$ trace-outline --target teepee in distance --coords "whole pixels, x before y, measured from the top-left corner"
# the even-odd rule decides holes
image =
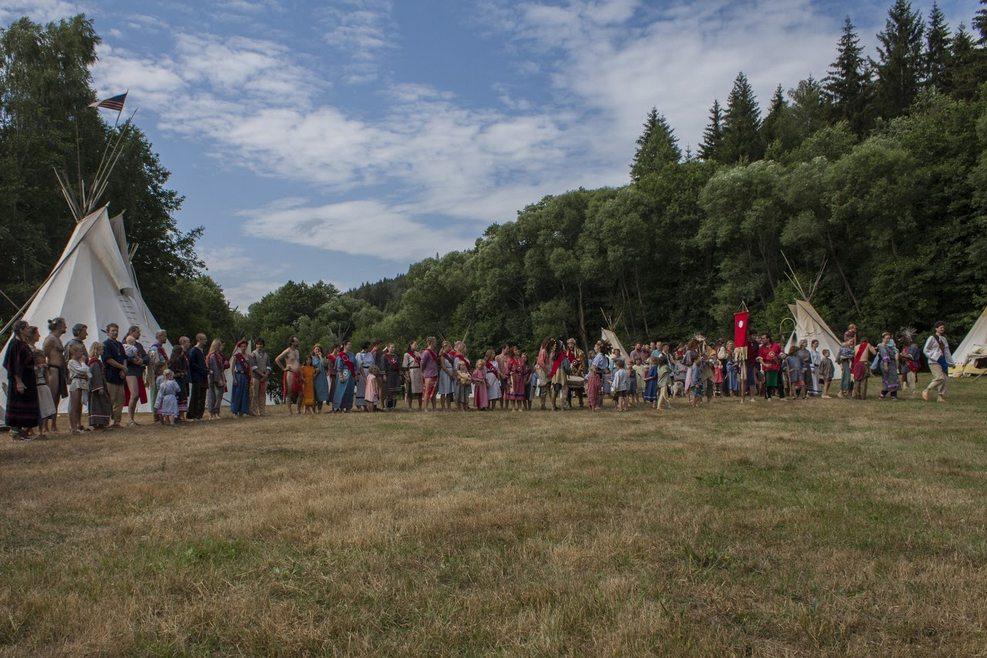
[[[784,349],[786,353],[792,345],[797,345],[800,340],[807,340],[810,345],[813,340],[818,340],[820,354],[824,348],[830,350],[830,357],[834,364],[834,378],[838,379],[842,373],[842,369],[837,359],[838,353],[842,343],[814,308],[811,303],[811,299],[818,288],[826,265],[825,260],[812,285],[808,290],[802,285],[787,258],[782,254],[788,267],[786,275],[794,286],[801,299],[795,299],[793,304],[788,305],[794,325],[794,329],[790,335]]]
[[[149,349],[161,327],[142,298],[131,259],[136,249],[128,244],[122,214],[111,218],[106,205],[96,207],[106,190],[107,180],[122,152],[122,141],[129,125],[129,119],[115,139],[109,144],[88,192],[80,176],[78,191],[71,188],[65,175],[56,172],[63,194],[76,222],[75,229],[49,275],[35,292],[2,329],[2,336],[8,336],[10,328],[16,320],[23,319],[35,326],[45,335],[48,320],[58,317],[64,318],[69,328],[78,323],[88,325],[87,343],[104,340],[106,326],[111,323],[119,324],[121,337],[131,325],[140,327],[144,346]],[[7,372],[0,367],[0,412],[5,408],[7,396]]]
[[[949,369],[950,376],[957,377],[965,375],[972,375],[981,376],[987,373],[987,306],[963,340],[951,354],[957,366]]]

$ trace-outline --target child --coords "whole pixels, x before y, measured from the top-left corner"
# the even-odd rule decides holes
[[[106,388],[105,367],[101,359],[105,347],[101,342],[95,341],[90,348],[90,357],[88,365],[90,370],[89,389],[89,423],[92,428],[98,431],[106,428],[110,422],[112,410],[112,405]]]
[[[486,377],[486,366],[485,362],[482,358],[477,361],[476,367],[472,374],[473,392],[474,402],[477,409],[482,411],[486,409],[488,405],[487,388],[485,377]]]
[[[681,397],[689,395],[685,387],[688,371],[688,367],[684,364],[680,354],[678,359],[672,362],[673,374],[673,397]]]
[[[35,372],[37,384],[37,393],[39,404],[39,428],[38,439],[45,439],[49,426],[50,419],[56,415],[56,409],[51,391],[47,383],[47,362],[44,353],[36,348],[33,352],[35,363]]]
[[[472,378],[467,366],[466,358],[457,358],[456,361],[454,399],[461,411],[468,411],[470,391],[472,384]]]
[[[719,363],[716,359],[714,354],[701,357],[700,370],[700,375],[703,381],[703,389],[707,402],[711,401],[714,396],[714,385],[713,381],[714,375],[714,365]]]
[[[380,372],[378,367],[375,365],[370,367],[366,380],[365,397],[365,409],[369,412],[373,412],[377,411],[377,406],[380,400],[379,387],[379,380]]]
[[[300,367],[301,384],[302,382],[301,390],[302,394],[301,399],[301,406],[305,415],[311,414],[314,415],[316,411],[315,384],[315,369],[312,365],[310,358]]]
[[[687,393],[690,405],[694,407],[700,404],[704,395],[704,379],[702,376],[702,369],[701,365],[704,361],[700,359],[694,359],[691,365],[688,369],[686,380],[690,385]]]
[[[630,374],[629,368],[625,368],[623,360],[617,360],[615,364],[615,370],[612,377],[611,384],[611,389],[614,400],[616,404],[617,411],[621,412],[625,410],[630,384],[629,378]]]
[[[714,387],[715,396],[721,396],[728,395],[724,390],[724,363],[726,359],[721,360],[718,358],[713,361],[713,369],[712,380]]]
[[[166,425],[173,426],[175,417],[178,415],[178,395],[180,391],[180,386],[173,378],[173,371],[169,369],[165,369],[162,374],[163,379],[158,387],[157,399],[154,406],[162,421]]]
[[[125,338],[124,351],[127,359],[133,359],[138,357],[139,355],[138,349],[136,345],[136,339],[133,335],[129,335]]]
[[[89,388],[90,370],[85,360],[85,353],[81,343],[70,344],[69,351],[70,359],[68,363],[68,369],[70,381],[68,388],[69,394],[69,416],[70,430],[72,434],[83,434],[82,419],[82,409],[87,397],[87,393]]]
[[[818,369],[819,384],[821,384],[822,396],[823,399],[830,399],[829,391],[835,370],[835,366],[831,358],[829,349],[823,349]]]

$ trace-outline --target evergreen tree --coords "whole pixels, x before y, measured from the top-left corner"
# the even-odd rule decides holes
[[[789,91],[789,96],[792,102],[788,114],[793,128],[799,142],[826,126],[828,110],[826,97],[821,84],[810,75],[808,78],[799,82],[795,89]]]
[[[843,33],[838,45],[837,57],[830,67],[827,77],[824,81],[824,88],[830,101],[831,119],[835,121],[844,120],[860,135],[869,125],[868,107],[871,95],[872,83],[870,69],[864,57],[860,41],[851,20],[848,16],[844,21]]]
[[[945,91],[947,84],[946,78],[950,55],[950,31],[944,15],[935,1],[929,15],[924,58],[925,68],[925,82],[928,87]]]
[[[957,32],[952,40],[950,49],[951,53],[946,72],[946,91],[955,97],[968,100],[973,99],[976,94],[980,80],[980,71],[982,67],[982,57],[965,25],[961,23]]]
[[[778,85],[771,99],[768,112],[761,126],[761,133],[762,139],[765,145],[770,147],[776,140],[780,138],[786,113],[788,106],[785,100],[782,86]]]
[[[717,161],[719,158],[723,135],[723,113],[720,104],[716,98],[711,109],[709,122],[703,134],[703,140],[699,147],[699,156],[702,160],[711,161]]]
[[[913,10],[909,0],[897,0],[889,11],[884,30],[877,35],[880,44],[877,49],[880,59],[876,66],[878,74],[877,87],[877,102],[879,114],[886,118],[893,118],[905,112],[918,94],[923,74],[923,43],[924,27],[920,13]]]
[[[723,122],[722,161],[728,163],[747,161],[751,162],[761,158],[764,152],[764,146],[760,133],[760,111],[752,88],[745,74],[741,72],[737,77],[729,96]]]
[[[972,22],[973,28],[979,33],[979,44],[982,46],[987,46],[987,0],[980,0],[980,7],[975,16]]]
[[[681,151],[678,145],[672,129],[663,115],[659,114],[656,108],[652,108],[646,120],[643,133],[636,142],[638,146],[631,168],[631,178],[636,182],[649,173],[659,173],[665,166],[678,162],[681,158]]]

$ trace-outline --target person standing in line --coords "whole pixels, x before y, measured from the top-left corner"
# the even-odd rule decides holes
[[[230,360],[230,368],[232,383],[232,389],[230,399],[230,409],[235,418],[240,418],[249,414],[250,404],[249,394],[250,388],[250,369],[247,359],[247,351],[248,345],[246,340],[241,339],[236,344]]]
[[[822,358],[820,351],[820,343],[818,339],[813,339],[810,344],[811,372],[811,385],[810,394],[815,397],[821,396],[821,387],[819,381],[819,368]]]
[[[229,364],[222,352],[223,346],[221,339],[217,338],[213,340],[206,358],[206,363],[208,375],[208,382],[207,405],[209,412],[209,420],[215,420],[220,418],[221,408],[224,394],[227,390],[225,372]]]
[[[841,366],[840,398],[846,399],[850,398],[853,392],[853,371],[854,349],[851,340],[847,339],[842,343],[837,356],[837,361]]]
[[[401,388],[401,367],[396,354],[394,343],[389,343],[384,351],[383,364],[383,389],[386,393],[386,399],[385,408],[394,410],[397,406],[397,398]]]
[[[923,352],[927,359],[932,376],[932,380],[922,393],[923,400],[929,401],[929,391],[937,391],[937,402],[944,403],[947,387],[948,370],[950,366],[955,365],[953,361],[948,340],[946,336],[946,326],[944,322],[939,321],[934,324],[934,332],[929,337],[924,345]]]
[[[123,409],[125,397],[125,388],[127,384],[127,360],[123,345],[117,339],[119,335],[119,326],[115,323],[109,323],[106,328],[107,339],[103,343],[104,347],[102,355],[102,359],[105,369],[107,393],[111,404],[111,419],[110,428],[117,428],[121,426]]]
[[[68,368],[69,374],[69,418],[70,430],[72,434],[81,434],[85,431],[82,422],[82,410],[86,400],[89,388],[90,370],[85,357],[85,351],[77,344],[73,344],[68,348],[69,354]]]
[[[147,387],[150,391],[149,399],[157,403],[157,386],[159,381],[163,381],[163,371],[169,367],[170,359],[165,347],[167,343],[167,331],[159,330],[155,335],[155,340],[147,354],[148,358],[146,374],[147,378]],[[152,404],[154,422],[159,422],[160,418],[156,410]],[[174,381],[182,385],[178,380],[178,373],[172,368]]]
[[[354,389],[354,404],[360,411],[364,411],[366,406],[366,383],[370,368],[374,363],[374,357],[371,351],[371,345],[368,341],[361,344],[361,349],[355,356],[353,362],[355,366]]]
[[[437,389],[437,381],[439,369],[438,356],[435,351],[436,341],[435,337],[428,337],[426,340],[426,347],[421,356],[421,368],[423,380],[423,411],[435,411],[435,397]]]
[[[108,392],[106,374],[106,367],[101,358],[104,350],[104,343],[94,342],[89,351],[90,356],[88,365],[90,370],[89,393],[89,425],[96,430],[101,430],[107,427],[112,417],[112,404]]]
[[[871,375],[871,359],[878,353],[870,343],[866,336],[862,336],[855,349],[853,363],[854,393],[854,399],[866,400],[867,396],[869,379]]]
[[[492,350],[488,350],[485,355],[486,369],[485,378],[487,389],[486,395],[487,401],[487,408],[494,409],[497,407],[497,400],[501,399],[502,395],[501,379],[497,361]]]
[[[591,363],[587,380],[586,387],[588,405],[591,411],[599,411],[602,407],[602,402],[601,395],[603,379],[609,367],[609,360],[606,353],[609,349],[602,341],[598,341],[594,347],[594,356]]]
[[[282,395],[284,400],[288,405],[289,416],[292,412],[292,405],[296,406],[297,413],[301,413],[301,403],[302,383],[300,375],[301,364],[297,337],[291,336],[285,349],[275,358],[274,362],[282,371]]]
[[[16,441],[29,440],[32,429],[39,426],[40,411],[34,357],[29,342],[30,327],[26,321],[18,320],[13,325],[11,338],[3,358],[3,366],[7,375],[7,397],[5,417],[5,425],[11,428],[12,439]]]
[[[206,365],[205,354],[207,339],[206,334],[200,333],[196,335],[196,343],[189,350],[187,355],[189,363],[189,407],[187,418],[194,421],[202,420],[205,410],[206,395],[208,387],[208,370]]]
[[[412,340],[405,355],[404,353],[402,364],[402,371],[404,376],[405,396],[408,408],[411,409],[413,400],[417,400],[419,409],[422,410],[422,402],[423,380],[421,365],[421,356],[418,350],[418,341]]]
[[[477,359],[476,367],[472,373],[473,394],[474,404],[477,410],[487,410],[488,404],[486,378],[486,364],[483,358]]]
[[[73,345],[77,345],[81,347],[86,361],[88,361],[90,355],[85,342],[88,336],[88,326],[82,323],[78,323],[73,326],[72,331],[73,337],[65,343],[65,355],[66,361],[69,360],[69,352]]]
[[[172,380],[178,385],[179,389],[176,397],[177,405],[177,413],[176,418],[180,421],[186,420],[187,416],[189,396],[189,364],[186,352],[190,342],[187,337],[181,337],[178,344],[174,348],[165,366],[161,371],[162,374],[155,378],[155,392],[160,381],[164,381],[163,374],[165,369],[170,369],[172,373]],[[158,398],[156,394],[152,399],[156,402]]]
[[[57,409],[62,399],[68,397],[68,380],[64,346],[61,337],[66,333],[67,325],[64,318],[57,317],[48,321],[49,334],[42,344],[42,349],[46,362],[45,379],[50,390],[55,410],[48,423],[48,428],[51,433],[58,433],[57,418]]]
[[[255,341],[255,348],[250,354],[248,361],[251,373],[250,410],[250,414],[254,416],[262,416],[266,415],[267,384],[271,373],[270,360],[265,348],[265,341],[258,337]]]
[[[356,368],[353,357],[350,353],[351,345],[350,341],[345,341],[339,348],[335,365],[337,378],[333,401],[333,412],[349,412],[353,405],[354,387],[354,375]]]
[[[821,357],[818,369],[819,384],[821,389],[821,397],[824,399],[830,399],[830,388],[835,371],[835,367],[828,349],[823,349],[821,353]]]
[[[316,413],[321,413],[325,404],[329,401],[329,382],[326,372],[326,359],[323,354],[322,348],[320,344],[313,345],[312,353],[310,357],[310,363],[313,370],[313,394],[315,405]]]
[[[127,375],[126,380],[127,386],[126,390],[129,394],[129,419],[128,426],[136,426],[140,424],[136,422],[135,416],[138,403],[147,403],[147,392],[144,386],[144,371],[148,359],[146,350],[139,341],[141,334],[140,328],[136,326],[130,326],[127,335],[128,339],[133,338],[133,344],[136,349],[136,355],[127,358]]]

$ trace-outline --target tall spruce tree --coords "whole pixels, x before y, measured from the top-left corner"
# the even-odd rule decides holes
[[[927,87],[944,91],[947,86],[947,70],[950,58],[950,31],[944,15],[938,4],[934,2],[929,15],[926,36],[924,59],[925,69],[925,83]]]
[[[682,154],[673,131],[665,118],[653,107],[647,117],[642,135],[637,139],[637,148],[631,168],[631,178],[636,182],[646,175],[652,173],[658,173],[668,165],[679,161]]]
[[[877,49],[880,58],[876,66],[878,74],[877,85],[877,108],[880,115],[886,118],[892,118],[905,113],[919,92],[923,75],[923,43],[924,27],[920,13],[913,10],[909,0],[896,0],[889,11],[884,30],[877,35],[880,44]]]
[[[729,96],[723,122],[722,161],[728,163],[747,161],[751,162],[761,158],[764,152],[764,144],[760,134],[760,110],[752,88],[745,74],[741,72],[737,76]]]
[[[972,22],[973,27],[977,32],[979,36],[979,44],[982,46],[987,46],[987,0],[980,0],[980,6]]]
[[[846,16],[843,28],[843,33],[837,47],[837,58],[831,65],[823,84],[830,103],[831,117],[834,121],[845,120],[856,133],[860,134],[870,125],[868,108],[871,97],[872,85],[870,66],[864,56],[859,37],[850,18]]]
[[[717,99],[715,99],[710,111],[710,116],[708,124],[704,131],[703,140],[699,147],[699,156],[702,160],[711,161],[719,161],[723,135],[723,114],[722,109]]]
[[[980,72],[983,68],[982,61],[982,51],[978,51],[973,39],[962,22],[951,42],[950,50],[951,54],[946,71],[946,85],[945,90],[954,97],[970,101],[976,95],[981,78]]]
[[[779,130],[783,121],[787,106],[782,85],[779,84],[776,89],[771,99],[768,112],[763,121],[761,127],[761,133],[762,139],[766,146],[770,146],[775,140],[779,138]]]

